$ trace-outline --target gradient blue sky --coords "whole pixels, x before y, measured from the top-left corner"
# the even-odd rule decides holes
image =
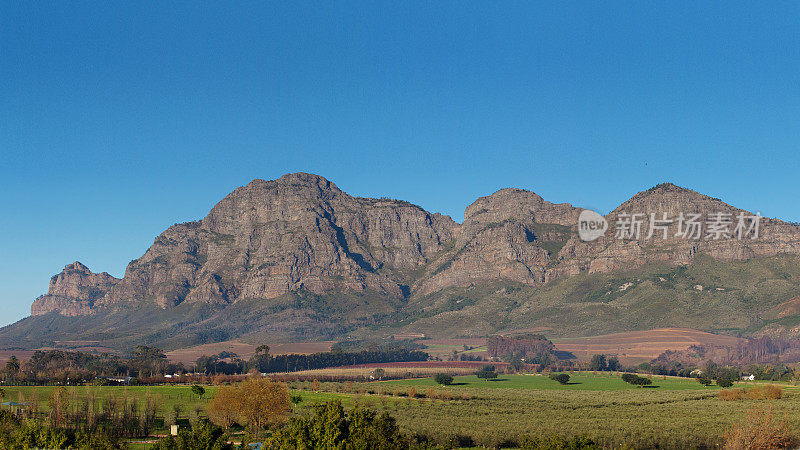
[[[225,7],[206,2],[1,2],[0,11],[0,326],[27,316],[32,299],[46,291],[49,278],[75,259],[119,277],[169,224],[202,218],[225,194],[255,178],[271,179],[296,170],[322,174],[353,195],[401,198],[461,220],[465,205],[504,186],[530,189],[550,200],[608,211],[638,191],[668,180],[769,216],[798,221],[797,184],[800,159],[800,4],[792,2],[755,6],[748,2],[626,2],[475,3],[467,2],[226,2]]]

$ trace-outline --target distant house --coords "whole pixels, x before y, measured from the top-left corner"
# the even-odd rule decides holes
[[[125,384],[127,385],[131,383],[132,377],[128,376],[126,377],[107,377],[106,379],[109,381],[121,384]]]
[[[740,378],[744,381],[753,381],[755,380],[755,376],[753,375],[744,375]]]

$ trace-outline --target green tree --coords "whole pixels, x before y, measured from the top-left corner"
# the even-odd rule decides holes
[[[153,448],[157,450],[233,450],[233,445],[228,443],[223,429],[213,425],[203,419],[198,425],[190,430],[188,428],[180,430],[177,436],[170,436],[158,440]]]
[[[701,384],[705,386],[708,386],[713,383],[711,379],[704,376],[698,376],[697,379],[697,381]]]
[[[606,356],[602,354],[597,354],[592,356],[589,367],[590,370],[597,371],[605,371],[607,368]]]
[[[484,365],[476,374],[477,377],[486,380],[490,379],[494,379],[498,376],[495,370],[495,366],[490,364],[488,365]]]
[[[12,381],[16,379],[17,376],[20,369],[20,365],[19,361],[15,355],[12,355],[6,364],[5,370]]]
[[[453,377],[451,375],[443,373],[437,373],[434,378],[437,384],[444,385],[451,385],[453,381]]]
[[[199,385],[196,384],[191,387],[191,391],[201,399],[205,393],[205,388]]]
[[[716,381],[718,386],[725,388],[733,386],[734,382],[738,380],[740,375],[738,370],[733,368],[718,368],[717,371],[717,377]]]
[[[652,380],[646,377],[642,377],[635,374],[626,373],[622,375],[622,380],[630,384],[641,387],[652,384]]]
[[[265,344],[263,345],[259,345],[255,350],[255,354],[260,355],[269,355],[270,350],[270,346]]]
[[[495,365],[484,365],[476,374],[477,377],[486,380],[490,379],[494,379],[498,376],[495,370]]]
[[[623,373],[621,377],[622,380],[627,383],[632,384],[634,379],[638,378],[638,375],[631,373]]]
[[[607,370],[612,371],[617,371],[621,370],[622,366],[617,356],[613,356],[609,358],[608,357],[607,366]]]
[[[315,406],[314,416],[292,418],[287,426],[275,432],[265,443],[266,448],[301,448],[312,449],[317,448],[340,449],[404,450],[409,448],[409,440],[400,433],[394,419],[385,412],[379,415],[376,411],[362,407],[355,408],[348,414],[344,410],[340,401],[335,401]]]
[[[560,373],[556,374],[555,373],[550,375],[551,379],[556,381],[562,385],[567,385],[565,384],[569,383],[570,377],[568,374],[564,373]]]

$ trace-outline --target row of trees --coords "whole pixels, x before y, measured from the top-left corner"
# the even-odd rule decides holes
[[[60,384],[78,384],[91,381],[99,377],[117,377],[121,376],[148,377],[170,373],[185,373],[186,369],[181,363],[175,364],[168,361],[164,352],[157,348],[145,346],[136,346],[126,358],[108,353],[94,354],[76,351],[51,350],[47,351],[37,351],[24,363],[12,355],[5,365],[0,376],[6,384],[36,384],[50,382],[56,382]]]
[[[429,355],[422,351],[399,348],[377,348],[356,352],[333,351],[316,353],[307,355],[297,354],[269,355],[269,346],[262,346],[248,362],[234,356],[228,361],[223,360],[222,355],[202,356],[196,361],[196,369],[199,373],[210,374],[225,374],[230,375],[247,373],[253,370],[263,373],[290,372],[301,370],[310,370],[341,366],[376,363],[423,361],[428,359]]]
[[[37,351],[24,363],[13,355],[0,372],[0,379],[7,384],[36,384],[57,383],[63,385],[102,381],[107,383],[109,378],[124,378],[131,377],[141,379],[159,377],[165,374],[181,374],[192,371],[204,374],[219,374],[223,375],[244,374],[254,370],[264,373],[282,372],[371,363],[423,361],[428,359],[428,354],[421,351],[398,348],[374,348],[358,352],[331,351],[305,355],[294,354],[273,356],[269,354],[269,347],[265,345],[257,348],[255,355],[246,361],[227,351],[211,356],[202,356],[197,359],[195,366],[187,369],[182,363],[171,363],[161,349],[147,346],[137,346],[126,357],[107,353],[99,354],[59,350]]]

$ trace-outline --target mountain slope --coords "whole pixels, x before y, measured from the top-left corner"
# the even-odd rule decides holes
[[[754,332],[774,319],[766,311],[800,294],[797,284],[800,249],[800,227],[774,219],[761,218],[758,239],[689,239],[679,236],[679,224],[673,223],[648,238],[649,213],[674,217],[682,213],[751,215],[710,197],[667,183],[637,194],[606,216],[610,226],[605,235],[592,242],[581,241],[576,230],[581,208],[548,202],[531,191],[505,188],[466,207],[463,224],[400,200],[352,197],[318,175],[296,173],[271,181],[255,180],[226,196],[200,221],[174,225],[157,237],[146,253],[129,264],[122,279],[94,273],[77,261],[51,280],[49,291],[32,304],[32,316],[0,331],[0,345],[30,348],[87,341],[120,348],[143,341],[171,348],[244,336],[264,336],[285,341],[385,336],[400,329],[442,336],[478,336],[505,330],[547,326],[556,335],[571,336],[660,327],[690,326],[702,329]],[[627,214],[642,213],[641,236],[635,239],[617,239],[615,225]],[[772,326],[774,332],[793,333],[794,328]]]

